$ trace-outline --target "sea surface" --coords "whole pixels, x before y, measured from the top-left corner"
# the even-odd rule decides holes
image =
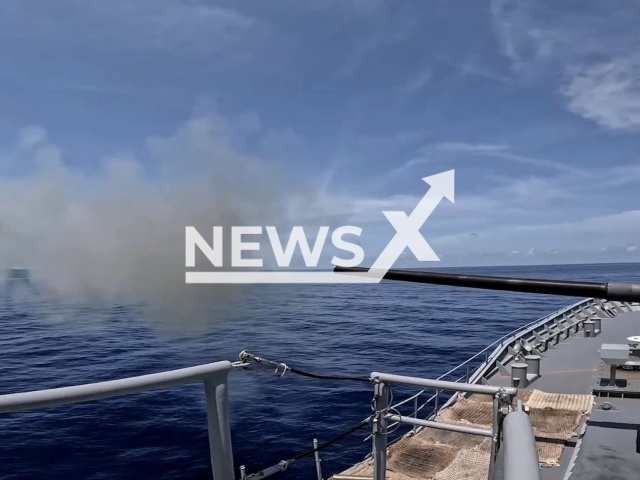
[[[0,394],[100,381],[150,373],[227,359],[234,361],[242,349],[301,369],[322,374],[366,376],[375,371],[436,378],[510,331],[577,300],[565,297],[540,296],[389,282],[376,285],[308,285],[260,287],[235,300],[218,322],[201,334],[169,335],[150,323],[136,306],[61,306],[36,298],[5,297],[0,304]],[[0,479],[211,479],[203,386],[196,384],[100,401],[0,416]],[[325,442],[369,416],[372,390],[368,384],[310,379],[289,373],[280,379],[266,370],[261,371],[232,371],[230,383],[233,445],[236,468],[242,464],[250,474],[311,448],[313,438]],[[640,264],[609,264],[449,269],[454,272],[592,281],[640,281]],[[368,427],[321,452],[324,478],[362,459],[370,448]],[[272,477],[284,479],[316,478],[311,457]],[[402,398],[403,391],[394,391],[395,398]]]

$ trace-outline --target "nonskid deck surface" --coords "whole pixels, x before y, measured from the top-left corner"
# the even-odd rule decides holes
[[[524,390],[519,390],[518,397],[529,407],[542,469],[542,480],[611,480],[640,478],[640,393],[635,397],[618,392],[617,397],[607,398],[600,384],[600,379],[609,375],[608,366],[604,366],[599,356],[602,343],[627,344],[627,337],[640,334],[640,308],[611,304],[608,312],[616,315],[612,318],[597,306],[589,313],[589,319],[598,316],[602,321],[602,331],[594,337],[586,337],[583,331],[573,332],[567,338],[561,337],[556,345],[553,341],[545,351],[542,347],[541,376]],[[488,474],[490,447],[490,439],[440,430],[424,429],[416,433],[411,433],[388,449],[387,478],[394,480],[451,480],[455,479],[484,480]],[[490,427],[491,417],[490,403],[477,394],[467,399],[461,398],[440,412],[436,420],[448,423],[456,423],[485,428]],[[482,382],[498,386],[511,386],[511,378],[496,367],[487,369]],[[340,474],[371,478],[374,472],[371,463],[365,461]],[[496,357],[508,368],[513,353],[506,344]],[[617,378],[629,377],[640,384],[640,372],[621,372]],[[601,408],[608,401],[613,407],[607,411]]]

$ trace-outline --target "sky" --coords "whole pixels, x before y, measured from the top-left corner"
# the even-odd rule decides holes
[[[197,0],[4,0],[0,17],[0,248],[4,265],[39,259],[41,270],[87,280],[86,264],[99,265],[115,282],[137,262],[156,276],[166,265],[158,258],[173,254],[183,266],[184,252],[163,238],[183,238],[186,221],[206,228],[223,223],[303,225],[312,232],[323,226],[357,225],[364,229],[360,240],[369,265],[394,234],[382,210],[411,211],[429,188],[421,178],[455,168],[456,204],[444,199],[420,230],[446,266],[620,262],[640,261],[640,1],[478,1],[288,0],[201,1]],[[421,266],[407,250],[396,266]]]

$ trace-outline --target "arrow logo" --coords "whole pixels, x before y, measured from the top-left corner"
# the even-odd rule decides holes
[[[395,229],[396,233],[393,238],[371,267],[370,272],[382,277],[393,265],[407,246],[419,261],[439,261],[439,258],[421,234],[419,230],[444,197],[454,202],[455,181],[453,169],[439,174],[422,178],[431,187],[408,217],[404,211],[392,211],[383,213]]]
[[[383,213],[397,232],[369,270],[361,269],[341,276],[335,272],[317,271],[207,271],[198,272],[186,271],[185,283],[363,283],[379,283],[407,246],[419,261],[436,261],[440,260],[429,244],[421,234],[420,229],[444,197],[454,203],[454,169],[422,179],[431,186],[409,216],[404,211],[389,211]],[[193,242],[194,255],[197,242]],[[211,247],[211,255],[215,254]]]

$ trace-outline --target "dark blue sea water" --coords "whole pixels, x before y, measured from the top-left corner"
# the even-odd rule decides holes
[[[562,297],[539,296],[384,282],[379,285],[360,286],[324,285],[273,286],[257,288],[236,300],[207,334],[171,336],[146,322],[139,308],[125,306],[68,308],[32,299],[4,298],[0,312],[0,394],[106,380],[228,359],[235,360],[242,349],[314,372],[366,376],[373,370],[430,377],[442,374],[509,331],[576,300]],[[204,395],[200,384],[71,406],[0,416],[0,479],[210,478]],[[231,377],[232,432],[236,466],[246,464],[248,474],[310,448],[313,437],[325,441],[370,415],[371,386],[363,384],[313,380],[289,374],[282,378],[236,370]],[[619,264],[460,269],[455,270],[479,274],[589,280],[640,281],[640,264]],[[368,432],[364,430],[322,453],[324,476],[342,470],[362,458],[371,445],[362,442]],[[301,479],[314,475],[312,460],[304,460],[276,478]]]

